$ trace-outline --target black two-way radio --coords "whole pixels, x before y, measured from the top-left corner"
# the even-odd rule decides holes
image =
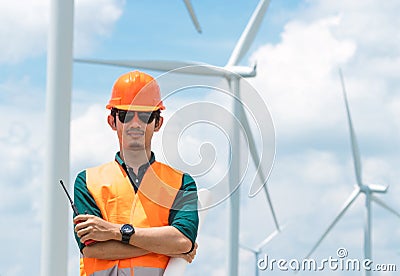
[[[75,205],[66,188],[62,180],[59,181],[67,196],[70,202],[70,204],[74,213],[75,216],[79,215],[79,213],[76,206]]]
[[[78,210],[72,199],[69,194],[62,180],[59,181],[68,198],[74,214],[76,216],[80,215],[79,214]],[[89,245],[96,242],[97,241],[91,240],[89,240],[84,243],[85,245]],[[87,213],[86,211],[85,213]]]

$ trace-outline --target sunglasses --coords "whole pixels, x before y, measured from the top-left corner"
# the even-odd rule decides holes
[[[143,112],[133,111],[117,110],[117,115],[121,123],[127,123],[131,121],[134,118],[135,114],[136,113],[140,121],[141,121],[146,124],[150,124],[155,118],[156,117],[155,112]]]

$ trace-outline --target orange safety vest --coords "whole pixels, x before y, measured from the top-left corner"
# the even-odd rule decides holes
[[[167,226],[170,210],[182,183],[182,173],[164,164],[157,162],[153,162],[148,168],[136,194],[132,185],[126,172],[116,161],[86,170],[86,180],[87,188],[94,198],[103,218],[109,222],[122,224],[129,223],[136,227],[142,228],[151,227]],[[143,275],[162,275],[169,261],[169,256],[154,253],[150,253],[146,255],[127,259],[110,261],[83,257],[83,268],[81,264],[81,275],[109,276],[114,275],[134,275],[138,276]]]

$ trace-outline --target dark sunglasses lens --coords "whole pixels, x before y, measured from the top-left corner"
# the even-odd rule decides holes
[[[119,121],[122,123],[124,123],[126,114],[126,112],[122,111],[118,111],[117,116],[118,114]]]
[[[138,112],[138,116],[141,121],[148,124],[152,122],[154,118],[154,116],[152,112]]]
[[[134,116],[134,112],[120,111],[122,110],[118,111],[118,117],[121,123],[126,123],[132,120]]]

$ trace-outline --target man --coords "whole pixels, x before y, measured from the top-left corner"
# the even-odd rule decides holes
[[[107,120],[110,127],[117,133],[120,150],[116,155],[114,161],[94,168],[87,169],[78,174],[74,188],[74,200],[80,214],[74,218],[76,239],[81,251],[81,275],[162,275],[170,257],[181,257],[191,262],[195,256],[197,246],[195,242],[198,228],[197,191],[195,182],[189,175],[176,170],[155,160],[154,153],[150,150],[153,133],[159,131],[163,123],[160,111],[165,109],[160,97],[160,89],[157,83],[151,76],[139,71],[134,71],[120,76],[113,86],[111,98],[106,108],[111,110]]]

